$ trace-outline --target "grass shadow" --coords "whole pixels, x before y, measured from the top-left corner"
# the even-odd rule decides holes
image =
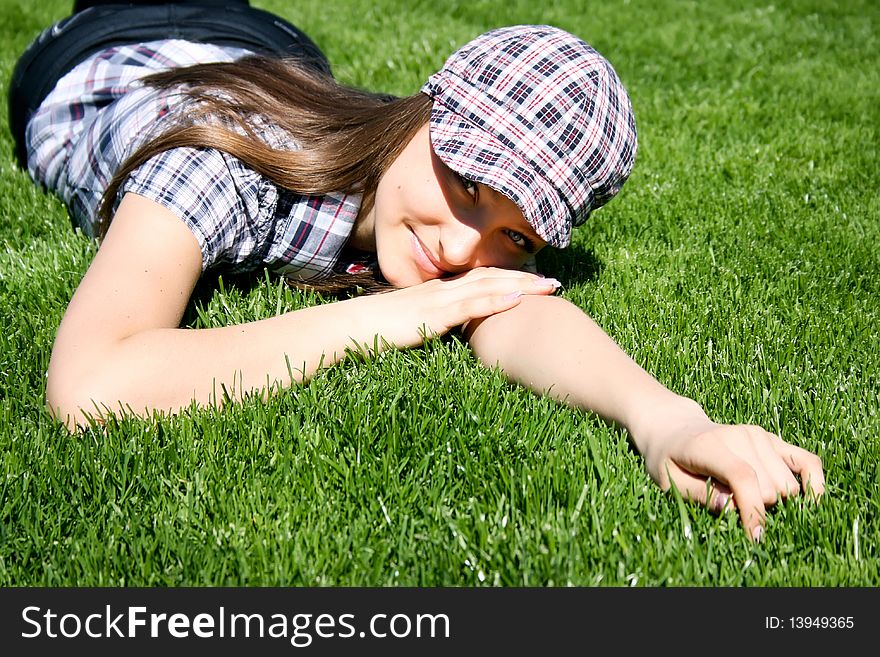
[[[604,268],[604,263],[598,258],[593,250],[576,244],[572,244],[564,249],[545,248],[537,257],[538,271],[542,274],[556,278],[566,285],[596,281]]]

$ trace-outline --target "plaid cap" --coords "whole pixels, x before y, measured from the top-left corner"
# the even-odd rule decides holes
[[[487,185],[514,201],[538,235],[552,246],[562,248],[570,244],[572,227],[584,223],[592,211],[616,196],[631,172],[637,148],[637,135],[632,107],[627,93],[610,63],[588,44],[561,29],[545,25],[522,25],[496,29],[481,35],[451,55],[441,70],[430,77],[421,90],[434,100],[429,126],[432,146],[439,159],[459,174]]]

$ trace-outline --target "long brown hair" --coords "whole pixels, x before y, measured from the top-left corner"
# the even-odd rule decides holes
[[[431,99],[422,93],[400,98],[381,95],[340,84],[328,75],[309,70],[292,59],[249,56],[230,63],[212,63],[172,69],[145,77],[144,83],[161,90],[178,90],[193,102],[187,104],[184,120],[177,121],[169,129],[139,147],[116,171],[105,192],[99,210],[98,234],[103,237],[109,225],[119,187],[131,172],[158,153],[177,147],[215,148],[230,154],[278,185],[300,194],[319,195],[337,192],[362,194],[361,212],[371,209],[378,180],[430,115]],[[313,288],[334,293],[344,292],[355,286],[367,291],[376,291],[368,275],[339,275],[323,284],[309,284]],[[283,130],[296,142],[297,150],[273,148],[255,133],[254,120]]]

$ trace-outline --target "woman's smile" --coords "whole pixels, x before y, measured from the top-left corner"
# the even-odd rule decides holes
[[[437,260],[425,246],[413,230],[410,227],[411,237],[411,243],[415,262],[425,273],[432,277],[441,277],[449,273],[441,267]]]

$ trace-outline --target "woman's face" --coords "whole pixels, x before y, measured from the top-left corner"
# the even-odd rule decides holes
[[[447,167],[431,148],[428,124],[424,124],[380,179],[371,211],[358,219],[353,239],[366,246],[372,236],[382,275],[394,286],[404,287],[485,266],[519,269],[545,244],[532,229],[515,203],[487,186],[464,179]]]

